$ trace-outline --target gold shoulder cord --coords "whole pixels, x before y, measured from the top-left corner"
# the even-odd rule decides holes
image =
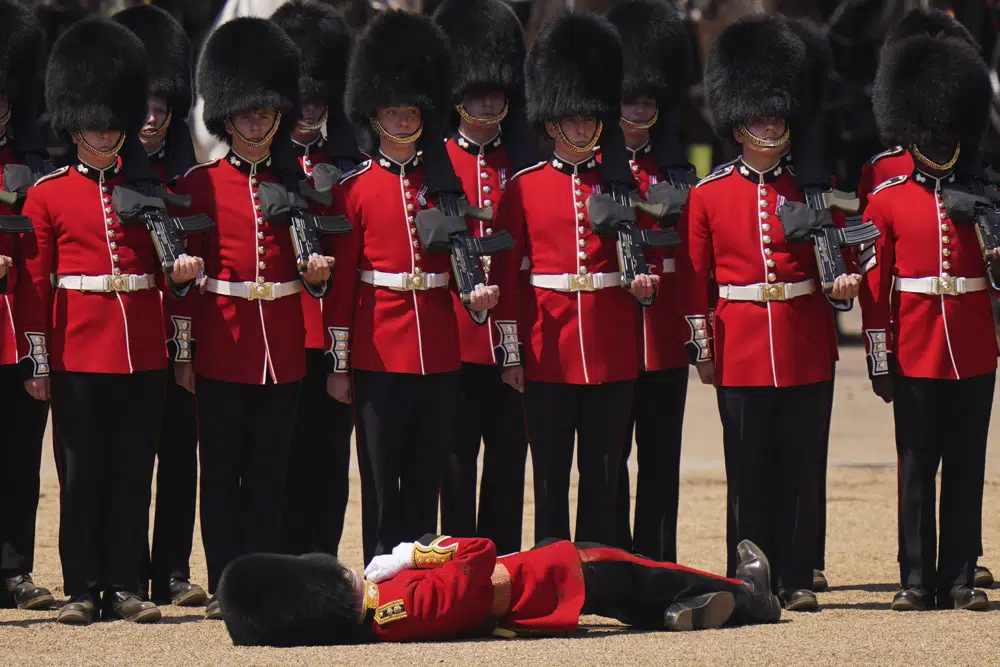
[[[934,162],[921,153],[916,144],[911,144],[910,149],[915,158],[926,166],[934,170],[941,172],[950,171],[956,164],[960,154],[961,146],[959,143],[956,147],[952,157],[948,162],[941,164]]]

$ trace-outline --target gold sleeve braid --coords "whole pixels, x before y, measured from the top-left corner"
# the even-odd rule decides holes
[[[414,569],[430,569],[440,567],[454,559],[459,547],[457,542],[446,547],[439,546],[443,541],[451,538],[447,536],[441,536],[432,541],[430,545],[426,546],[419,543],[415,543],[412,557]]]

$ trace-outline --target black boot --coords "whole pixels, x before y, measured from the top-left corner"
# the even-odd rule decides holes
[[[161,612],[155,604],[147,600],[141,599],[139,595],[128,591],[117,590],[104,593],[102,617],[106,620],[125,620],[137,623],[152,623],[161,620]]]
[[[99,620],[100,595],[94,593],[83,595],[75,595],[70,598],[69,602],[60,609],[56,619],[60,623],[74,625],[88,625]]]
[[[983,566],[977,566],[975,570],[974,581],[975,588],[986,589],[992,588],[994,584],[994,577],[989,569]]]
[[[38,610],[48,609],[54,604],[54,599],[49,590],[34,584],[30,574],[23,574],[6,578],[4,582],[5,600],[5,606],[15,607],[19,609]]]
[[[906,587],[897,592],[892,602],[891,609],[894,611],[923,611],[934,604],[933,596],[929,596],[923,589],[916,587]]]
[[[984,591],[966,586],[956,586],[947,593],[939,593],[937,601],[939,609],[952,609],[976,611],[981,611],[988,610],[990,607],[988,596]]]
[[[772,593],[770,564],[764,552],[756,544],[746,539],[737,546],[738,563],[735,574],[736,578],[744,582],[747,590],[736,595],[736,613],[734,613],[734,621],[749,623],[775,623],[781,618],[781,604],[779,598]]]
[[[172,578],[165,584],[153,583],[153,600],[158,603],[167,604],[172,604],[176,606],[189,607],[200,606],[206,602],[208,595],[201,586],[179,578]]]
[[[720,627],[729,620],[735,608],[735,598],[730,592],[713,592],[672,604],[664,614],[664,625],[667,630],[676,631],[685,631],[697,629],[708,629]]]

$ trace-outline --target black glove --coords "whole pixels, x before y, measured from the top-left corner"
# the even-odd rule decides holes
[[[312,175],[314,186],[316,191],[323,193],[329,192],[333,186],[340,183],[343,177],[344,172],[336,166],[328,163],[319,163],[313,168]]]
[[[468,231],[465,218],[446,214],[443,210],[436,208],[429,208],[417,212],[415,216],[415,224],[422,244],[428,251],[444,253],[451,252],[451,235]]]
[[[777,211],[777,216],[781,220],[786,240],[790,243],[803,243],[811,241],[812,232],[827,226],[833,226],[833,220],[829,210],[813,210],[806,203],[786,201]]]
[[[690,190],[675,187],[671,182],[665,181],[649,186],[647,193],[647,200],[649,204],[662,207],[662,213],[656,218],[663,226],[672,226],[676,224],[687,201]]]
[[[3,169],[3,178],[4,188],[0,195],[0,201],[9,205],[15,212],[20,213],[23,206],[28,188],[40,177],[39,173],[33,171],[29,166],[20,164],[6,164]]]
[[[259,186],[259,199],[263,218],[271,222],[284,222],[292,212],[307,211],[309,207],[307,200],[301,193],[290,190],[280,183],[262,182]]]
[[[625,206],[618,203],[608,194],[590,195],[587,201],[587,205],[591,228],[596,234],[603,236],[617,237],[619,223],[623,222],[635,224],[637,219],[634,209],[629,206]]]
[[[943,188],[942,193],[942,199],[949,216],[953,221],[971,223],[975,222],[976,208],[992,207],[994,203],[989,196],[978,195],[964,190],[953,188]]]
[[[894,379],[891,373],[886,375],[874,376],[871,380],[873,391],[879,397],[886,403],[892,403],[894,398]]]

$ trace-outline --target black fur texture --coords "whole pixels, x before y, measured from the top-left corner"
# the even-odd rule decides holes
[[[802,41],[805,47],[807,62],[803,72],[804,77],[799,90],[798,96],[800,104],[799,115],[808,118],[820,111],[830,89],[831,80],[834,70],[834,61],[832,49],[828,37],[816,23],[804,18],[788,18],[788,25]]]
[[[425,122],[446,124],[451,108],[452,79],[451,74],[451,60],[447,38],[438,26],[428,17],[397,10],[384,11],[372,21],[356,42],[350,61],[345,99],[345,108],[350,120],[367,129],[371,117],[375,116],[378,108],[384,106],[415,106],[421,109]]]
[[[360,606],[353,579],[347,577],[347,569],[332,556],[318,553],[297,556],[257,553],[240,556],[227,565],[221,577],[217,594],[224,621],[234,645],[286,647],[301,646],[323,646],[360,643],[367,640],[368,634],[358,615]]]
[[[930,9],[916,8],[907,13],[887,34],[884,44],[888,46],[911,36],[922,35],[930,36],[941,35],[959,38],[964,40],[978,48],[977,42],[966,27],[945,11],[938,9]]]
[[[138,134],[146,118],[148,81],[146,54],[140,39],[122,25],[106,19],[90,18],[75,23],[54,44],[47,67],[45,81],[45,96],[53,130],[69,132],[84,130],[122,130],[129,134]]]
[[[524,99],[524,64],[526,49],[522,27],[514,11],[501,0],[445,0],[437,9],[433,16],[435,22],[445,33],[449,41],[454,64],[453,101],[458,105],[467,91],[501,91],[517,105]]]
[[[979,144],[986,129],[991,92],[988,70],[977,49],[964,39],[939,35],[918,34],[901,40],[883,49],[872,95],[875,116],[881,138],[886,145],[926,146],[933,142],[960,142],[970,148]]]
[[[207,128],[215,136],[228,143],[231,139],[225,130],[225,121],[232,115],[256,109],[274,107],[284,114],[276,141],[291,132],[300,106],[298,81],[299,63],[299,50],[289,36],[271,20],[253,17],[242,17],[233,19],[221,25],[210,37],[204,48],[198,65],[197,78],[198,92],[204,99],[203,117]]]
[[[718,36],[708,52],[705,71],[705,86],[715,129],[722,138],[731,138],[732,129],[756,118],[773,116],[787,118],[794,117],[799,111],[798,92],[808,67],[807,49],[804,43],[789,26],[786,19],[775,15],[755,14],[743,18],[727,26]]]
[[[537,125],[577,117],[595,118],[606,123],[618,123],[622,93],[623,65],[621,43],[617,32],[611,23],[603,17],[570,11],[564,13],[546,25],[540,32],[529,50],[526,62],[527,115],[530,121]]]
[[[341,14],[330,5],[311,0],[290,0],[277,9],[271,18],[292,40],[300,48],[300,66],[299,87],[301,102],[306,103],[319,103],[339,109],[342,105],[348,62],[351,46],[351,33]]]
[[[681,102],[685,88],[692,82],[693,54],[682,7],[674,0],[623,0],[608,10],[607,17],[619,32],[622,45],[624,70],[623,99],[628,100],[644,95],[655,98],[662,110],[676,108]]]
[[[191,42],[181,24],[168,12],[153,5],[137,5],[115,14],[113,18],[137,35],[146,48],[150,93],[164,97],[177,119],[186,119],[189,113],[192,101],[192,65]]]
[[[4,94],[13,105],[17,105],[20,101],[33,95],[32,88],[38,84],[37,74],[41,55],[43,32],[33,13],[16,0],[0,0],[0,93]]]

